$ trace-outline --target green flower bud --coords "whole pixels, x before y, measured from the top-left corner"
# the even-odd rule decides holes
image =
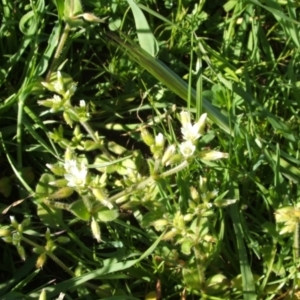
[[[166,166],[167,166],[179,163],[182,161],[182,156],[179,154],[175,154],[166,162]]]
[[[205,126],[206,125],[207,113],[205,113],[201,115],[197,123],[198,123],[199,128],[199,132],[202,136],[204,134]]]
[[[7,229],[4,228],[0,228],[0,237],[10,237],[11,235],[11,231]]]
[[[82,14],[82,16],[84,19],[85,20],[89,22],[98,23],[103,23],[103,20],[90,13],[86,13]]]
[[[98,223],[95,219],[94,217],[92,218],[91,227],[92,233],[94,237],[97,241],[98,242],[100,243],[101,241],[101,236],[100,227]]]
[[[23,225],[21,224],[19,224],[17,230],[21,235],[23,232]]]
[[[204,160],[206,160],[211,161],[229,157],[229,155],[228,153],[224,153],[219,151],[209,150],[202,150],[204,151],[200,151],[198,157]]]
[[[60,179],[58,180],[57,180],[49,182],[49,186],[50,185],[58,187],[66,187],[68,182],[66,179]]]
[[[59,190],[54,193],[50,195],[49,196],[50,199],[63,199],[69,197],[73,194],[74,190],[73,188],[66,186],[59,189]],[[64,180],[64,182],[67,180],[62,179],[63,182]]]
[[[48,227],[45,233],[45,237],[47,241],[51,240],[51,234],[49,229]]]
[[[144,128],[141,128],[141,135],[142,139],[146,145],[150,146],[149,147],[155,144],[155,141],[153,137],[149,132],[149,131]]]
[[[57,243],[64,244],[69,242],[70,240],[70,238],[62,236],[61,236],[57,238],[56,241]]]
[[[173,228],[165,234],[163,238],[163,240],[170,240],[176,236],[177,234],[178,236],[178,231],[174,228]]]
[[[20,245],[16,247],[19,255],[22,260],[25,261],[26,257],[25,250],[23,246]]]
[[[46,253],[45,252],[41,254],[40,255],[37,260],[36,264],[36,268],[39,269],[43,267],[46,261],[47,257]]]
[[[190,187],[190,191],[191,197],[194,201],[198,203],[200,199],[200,197],[199,193],[195,187]]]
[[[19,223],[16,221],[14,216],[10,216],[11,225],[16,229],[18,228]]]
[[[47,300],[46,290],[44,289],[43,289],[39,297],[39,300]]]

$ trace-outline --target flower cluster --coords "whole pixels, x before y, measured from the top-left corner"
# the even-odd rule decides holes
[[[191,118],[191,114],[185,110],[180,113],[181,130],[182,136],[183,141],[178,145],[179,153],[175,153],[177,148],[174,144],[169,146],[164,152],[165,137],[160,133],[154,137],[144,128],[141,129],[141,136],[144,142],[149,146],[155,160],[161,158],[162,165],[167,166],[182,161],[182,159],[187,160],[196,155],[200,158],[206,160],[215,160],[228,157],[229,154],[218,151],[205,150],[196,152],[197,148],[197,143],[200,137],[202,137],[204,133],[207,116],[207,114],[205,113],[201,115],[198,121],[192,123]]]
[[[191,121],[191,117],[189,113],[183,110],[180,114],[181,123],[182,125],[181,130],[182,136],[185,141],[180,144],[179,149],[181,153],[184,158],[188,158],[194,155],[196,149],[196,145],[195,145],[198,139],[203,135],[204,131],[207,114],[202,114],[198,121],[192,125]]]

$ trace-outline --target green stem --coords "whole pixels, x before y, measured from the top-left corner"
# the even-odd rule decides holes
[[[67,24],[66,24],[62,35],[59,42],[58,46],[57,46],[55,54],[52,62],[46,77],[45,81],[48,82],[49,82],[50,78],[52,73],[56,67],[65,44],[69,35],[71,29],[69,25]]]
[[[197,271],[200,285],[200,289],[204,294],[205,290],[205,272],[204,274],[205,269],[203,257],[201,250],[200,241],[201,220],[201,216],[198,216],[197,219],[197,227],[196,225],[197,230],[196,234],[197,238],[194,248],[194,252],[195,256],[196,264]]]
[[[122,197],[131,194],[131,193],[145,189],[148,185],[152,184],[156,181],[152,176],[148,177],[148,178],[137,184],[135,184],[127,188],[113,196],[108,199],[108,201],[112,203]],[[160,175],[155,175],[156,180],[160,178],[165,178],[175,173],[177,173],[188,166],[189,164],[186,160],[179,165],[170,170],[169,170],[165,172]],[[102,207],[103,206],[100,202],[100,204],[96,205],[93,210],[96,211]]]
[[[299,225],[299,224],[297,221],[294,233],[294,240],[293,244],[294,260],[295,263],[298,262],[299,254],[299,228],[300,230]]]
[[[99,140],[93,130],[87,122],[80,121],[81,124],[89,134],[92,139],[97,143],[99,143]],[[99,144],[99,147],[100,149],[107,158],[111,161],[114,159],[112,157],[106,148],[103,145]]]

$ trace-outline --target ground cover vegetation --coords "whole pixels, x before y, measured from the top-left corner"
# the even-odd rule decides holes
[[[0,299],[299,299],[299,230],[300,212],[299,203],[299,74],[299,2],[290,0],[166,1],[39,0],[25,1],[3,0],[0,5],[2,20],[0,30],[0,227]]]

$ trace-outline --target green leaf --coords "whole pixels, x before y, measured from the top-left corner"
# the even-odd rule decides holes
[[[112,33],[107,33],[108,36],[119,45],[120,45],[126,50],[128,55],[139,64],[144,68],[158,80],[165,85],[172,91],[180,97],[186,101],[187,101],[188,97],[188,84],[161,61],[153,57],[137,45],[126,36],[127,43],[123,42],[119,37]],[[205,98],[203,98],[203,104],[204,110],[208,113],[208,117],[214,122],[222,129],[226,132],[232,135],[233,134],[230,128],[229,120],[226,116],[221,113],[219,109],[215,107]],[[192,105],[196,106],[196,93],[195,89],[191,89],[191,101]]]
[[[57,8],[58,14],[60,20],[63,19],[64,13],[64,2],[66,1],[62,0],[56,0],[55,3]]]
[[[44,225],[48,227],[54,228],[59,227],[62,219],[62,211],[63,210],[51,207],[50,207],[44,203],[41,203],[37,205],[37,214]]]
[[[83,201],[84,200],[79,200],[77,201],[76,201],[70,205],[69,210],[76,216],[81,219],[85,221],[87,221],[89,220],[91,216],[88,210]]]
[[[137,259],[130,260],[118,262],[111,262],[111,259],[107,259],[107,260],[103,262],[104,267],[95,270],[85,274],[81,276],[76,277],[57,284],[58,285],[46,287],[45,289],[47,292],[49,299],[51,299],[58,295],[60,292],[64,292],[77,287],[81,285],[86,282],[90,281],[97,278],[98,280],[112,273],[125,270],[135,265],[148,256],[153,253],[157,247],[165,233],[162,233],[148,249]],[[28,294],[29,299],[37,299],[41,290],[41,289]],[[126,297],[126,299],[133,299],[130,297]],[[124,296],[121,297],[124,299]]]
[[[65,0],[64,3],[64,17],[67,18],[71,18],[75,16],[83,13],[83,12],[80,0]]]
[[[44,173],[41,177],[36,187],[35,191],[36,195],[40,198],[44,198],[47,197],[55,192],[55,188],[48,183],[55,181],[55,179],[54,175],[46,173]]]
[[[119,215],[118,211],[117,210],[103,209],[96,213],[96,219],[101,222],[109,222],[115,220]]]
[[[2,177],[0,180],[0,192],[4,197],[8,197],[11,193],[12,186],[11,179],[8,177]]]
[[[127,0],[127,1],[130,6],[134,16],[136,28],[140,46],[148,53],[153,57],[157,54],[158,50],[158,44],[143,13],[142,11],[136,3],[132,0]]]

